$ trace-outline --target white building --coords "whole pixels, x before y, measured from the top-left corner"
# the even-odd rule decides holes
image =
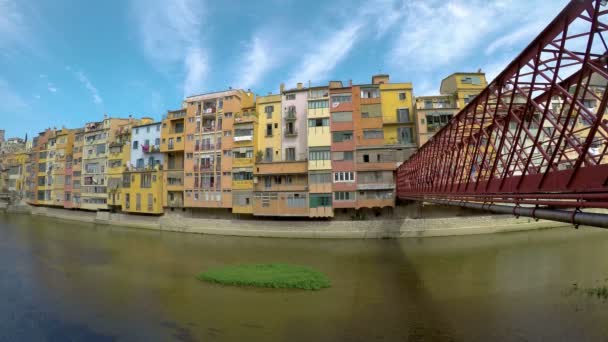
[[[134,126],[131,131],[131,139],[130,168],[144,169],[163,164],[163,155],[160,150],[161,122],[154,122],[156,123],[143,124],[138,126]]]

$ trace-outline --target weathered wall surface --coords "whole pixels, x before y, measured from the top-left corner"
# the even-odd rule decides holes
[[[532,219],[507,216],[474,216],[442,218],[404,219],[380,219],[361,221],[294,221],[222,219],[211,219],[186,217],[180,212],[168,213],[162,217],[119,214],[104,212],[91,212],[39,207],[31,207],[29,212],[34,215],[84,222],[167,231],[234,236],[273,237],[288,238],[392,238],[450,236],[507,232],[569,226],[568,224],[541,220],[537,222]]]

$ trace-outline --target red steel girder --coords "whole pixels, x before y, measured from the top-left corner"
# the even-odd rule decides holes
[[[397,196],[403,199],[433,199],[496,203],[510,203],[561,206],[608,208],[608,121],[605,114],[608,107],[608,45],[604,36],[608,30],[608,10],[601,0],[572,0],[546,28],[477,96],[470,102],[397,170]]]

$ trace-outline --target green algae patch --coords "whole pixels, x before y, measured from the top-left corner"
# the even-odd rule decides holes
[[[246,264],[210,269],[196,276],[200,280],[224,285],[243,286],[250,286],[272,288],[289,288],[296,289],[317,290],[330,287],[331,283],[325,274],[304,266],[284,264]]]

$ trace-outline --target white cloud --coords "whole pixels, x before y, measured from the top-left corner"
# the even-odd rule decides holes
[[[48,82],[48,86],[47,88],[50,92],[54,93],[57,92],[58,89],[52,84],[54,83]]]
[[[487,47],[485,50],[485,55],[490,55],[500,49],[504,49],[518,43],[531,41],[534,37],[540,33],[544,26],[542,22],[536,21],[527,24],[511,32],[499,37],[494,39]]]
[[[47,75],[45,74],[41,74],[38,76],[42,79],[47,78]]]
[[[286,83],[288,87],[293,86],[299,82],[318,82],[327,78],[330,71],[349,54],[357,40],[357,36],[363,24],[360,22],[353,22],[346,25],[337,32],[332,32],[326,40],[318,42],[317,47],[311,52],[305,55],[303,59],[294,70]]]
[[[332,77],[331,72],[345,59],[349,56],[356,44],[366,39],[379,39],[385,36],[392,29],[396,27],[405,18],[406,0],[370,0],[348,15],[345,20],[337,20],[337,16],[332,12],[328,22],[338,27],[338,29],[323,28],[322,33],[317,33],[311,41],[309,47],[303,46],[301,42],[295,46],[298,52],[308,51],[296,65],[289,75],[289,80],[286,82],[287,86],[293,86],[299,82],[315,82],[324,81]],[[344,4],[337,3],[337,7],[344,9]]]
[[[36,94],[33,96],[37,99],[40,99],[42,97],[40,95]]]
[[[203,89],[203,82],[208,71],[208,57],[207,52],[202,45],[201,31],[204,14],[202,2],[194,0],[180,0],[170,1],[154,0],[150,1],[138,0],[132,0],[133,13],[136,20],[144,54],[147,59],[160,71],[169,75],[177,72],[183,75],[183,88],[185,97]]]
[[[251,40],[246,46],[242,57],[241,58],[244,62],[238,72],[239,78],[236,82],[236,87],[243,88],[245,89],[255,87],[256,85],[268,71],[272,68],[274,61],[270,54],[273,49],[269,46],[269,42],[264,40],[259,35],[254,35]]]
[[[97,104],[101,104],[103,101],[97,89],[91,82],[85,74],[81,71],[80,71],[75,72],[75,73],[78,79],[83,85],[91,94],[93,98],[94,103]]]
[[[208,65],[207,58],[203,50],[199,48],[193,48],[187,52],[184,62],[185,72],[186,70],[186,76],[183,87],[185,96],[192,95],[198,92],[202,89],[203,82],[208,70],[207,71]]]

